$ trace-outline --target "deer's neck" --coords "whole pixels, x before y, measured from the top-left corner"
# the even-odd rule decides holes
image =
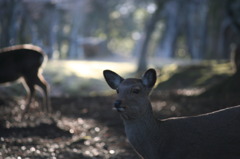
[[[136,119],[132,120],[124,120],[125,130],[128,139],[135,149],[145,158],[156,158],[160,152],[161,147],[164,143],[163,138],[160,138],[162,133],[160,129],[160,121],[157,120],[153,115],[152,108],[150,102],[149,102],[147,111],[140,117]]]

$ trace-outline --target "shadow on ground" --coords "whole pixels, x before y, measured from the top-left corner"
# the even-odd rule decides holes
[[[112,110],[112,104],[114,100],[114,96],[106,96],[84,97],[60,98],[52,98],[53,114],[49,115],[42,113],[39,107],[32,107],[29,113],[20,120],[22,111],[17,100],[9,98],[0,98],[0,142],[1,146],[0,151],[1,155],[5,158],[9,157],[34,158],[41,159],[45,158],[72,159],[78,158],[85,159],[95,158],[104,159],[137,159],[138,157],[129,144],[126,139],[122,123],[118,114]],[[151,97],[155,115],[159,118],[163,118],[175,116],[194,115],[207,112],[234,105],[240,102],[239,98],[232,96],[232,99],[220,99],[189,97],[178,94],[178,91],[170,92],[155,92]]]

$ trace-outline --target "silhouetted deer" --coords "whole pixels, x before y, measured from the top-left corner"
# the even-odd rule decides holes
[[[126,134],[130,142],[139,154],[146,159],[240,159],[240,107],[238,106],[202,115],[190,117],[173,118],[162,120],[157,120],[153,115],[151,104],[148,97],[150,92],[156,81],[156,73],[154,69],[148,69],[141,79],[132,78],[126,79],[123,78],[114,72],[107,70],[104,71],[104,76],[108,84],[111,88],[116,90],[118,95],[113,108],[119,112],[123,120]]]
[[[21,78],[23,79],[24,85],[27,91],[28,96],[26,104],[25,112],[29,110],[30,105],[35,92],[35,86],[36,86],[40,87],[43,91],[44,95],[44,100],[45,110],[50,112],[51,110],[49,98],[49,91],[48,84],[42,75],[41,67],[43,62],[46,57],[42,49],[36,46],[28,44],[24,44],[26,45],[18,45],[6,48],[0,50],[0,83],[4,83],[11,82],[15,81]]]

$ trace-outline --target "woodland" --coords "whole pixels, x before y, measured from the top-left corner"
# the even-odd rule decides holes
[[[18,82],[0,85],[0,158],[9,159],[74,159],[78,158],[85,159],[135,159],[139,158],[129,143],[125,135],[122,121],[118,113],[111,109],[116,98],[116,92],[109,87],[104,80],[102,73],[103,69],[109,69],[119,73],[124,77],[140,77],[147,68],[155,68],[159,77],[150,97],[156,118],[163,119],[170,117],[176,117],[197,115],[240,104],[240,0],[135,0],[43,0],[0,0],[0,48],[23,44],[31,44],[41,47],[48,56],[43,68],[43,75],[50,86],[50,94],[52,113],[42,111],[42,93],[37,91],[28,114],[23,115],[26,93],[22,84]]]

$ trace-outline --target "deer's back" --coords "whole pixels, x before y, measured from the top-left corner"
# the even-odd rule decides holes
[[[44,54],[39,47],[38,47],[31,45],[19,45],[0,50],[0,83],[3,83],[12,81],[16,80],[20,77],[25,75],[31,72],[32,73],[37,73],[43,62],[44,58]]]
[[[189,156],[191,158],[199,158],[201,156],[200,158],[229,158],[229,159],[233,158],[237,156],[240,157],[240,106],[235,107],[209,114],[194,117],[175,119],[171,119],[163,121],[161,125],[166,131],[168,137],[165,149],[165,155],[173,156],[176,154],[181,158],[180,156],[184,156],[182,158]]]

